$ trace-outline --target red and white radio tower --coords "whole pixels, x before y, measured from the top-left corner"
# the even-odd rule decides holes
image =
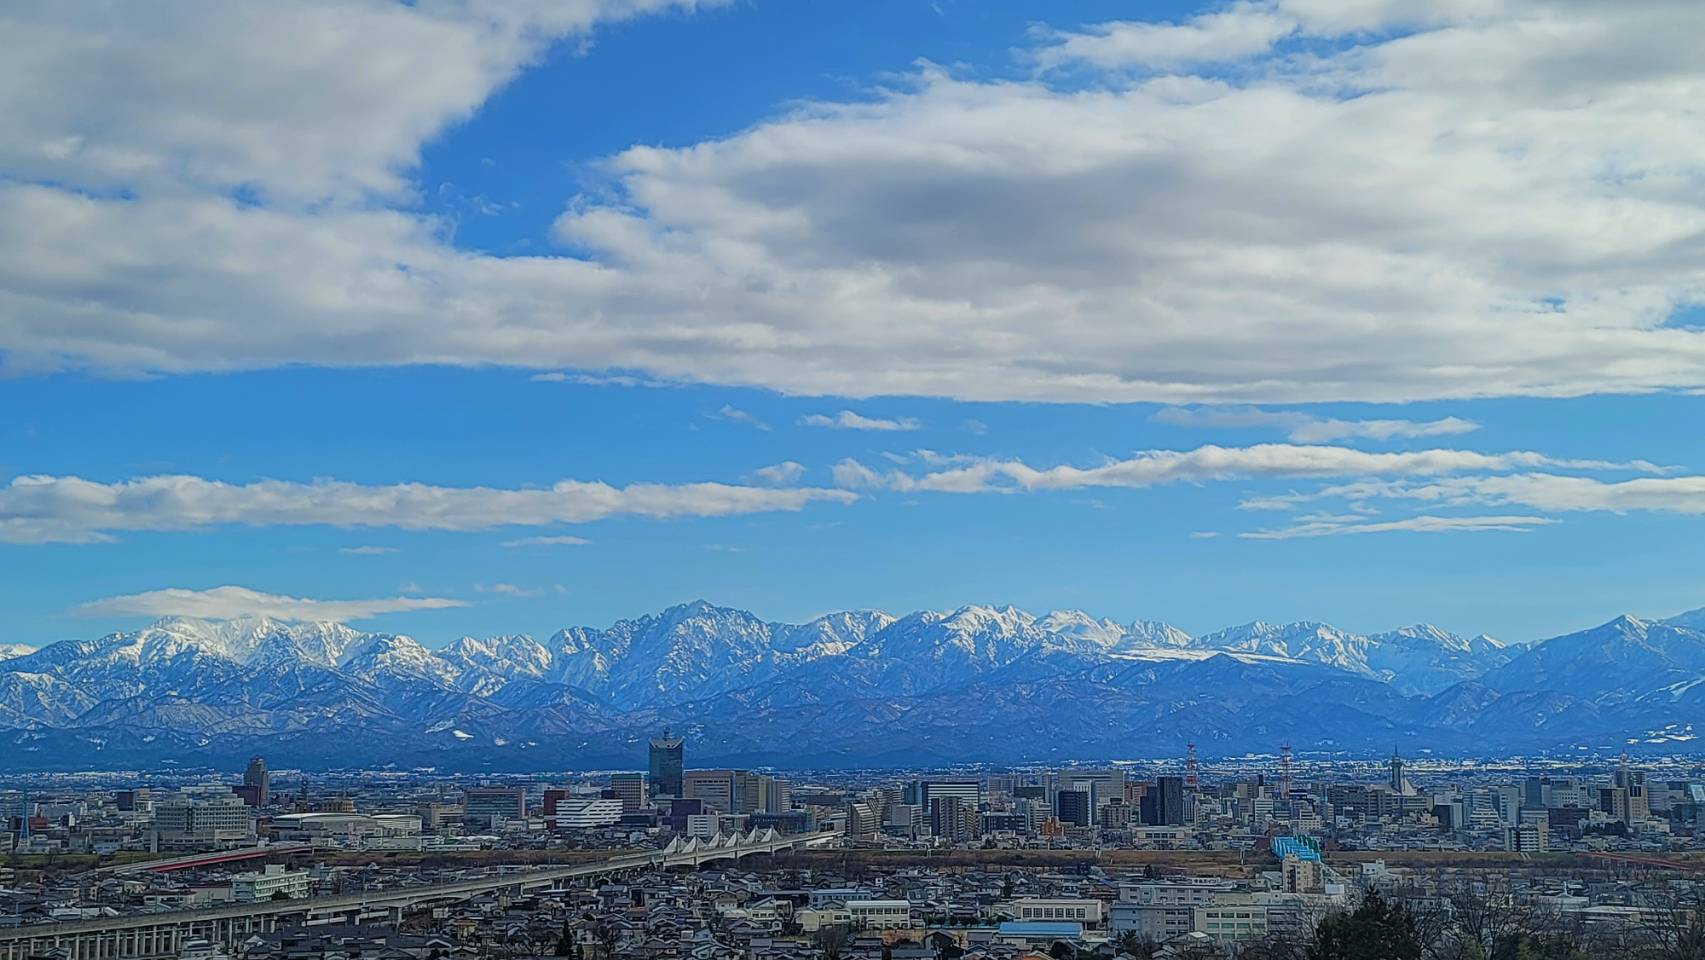
[[[1187,744],[1185,783],[1186,789],[1194,791],[1199,787],[1199,778],[1196,754],[1196,744],[1192,742]]]
[[[1280,799],[1288,799],[1292,790],[1291,771],[1291,757],[1292,747],[1288,742],[1282,745],[1281,752]]]

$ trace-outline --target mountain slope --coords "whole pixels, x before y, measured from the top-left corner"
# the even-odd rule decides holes
[[[1284,741],[1303,751],[1382,752],[1395,740],[1420,740],[1439,753],[1608,749],[1700,750],[1693,725],[1705,712],[1705,636],[1680,617],[1664,623],[1629,617],[1527,647],[1507,648],[1488,637],[1464,638],[1424,624],[1366,636],[1319,623],[1250,623],[1198,637],[1150,620],[1126,624],[1072,610],[1036,615],[1012,607],[974,606],[896,616],[849,610],[793,625],[698,601],[603,627],[569,627],[542,642],[527,636],[463,637],[436,651],[404,636],[258,619],[211,622],[177,618],[88,641],[69,641],[0,661],[0,768],[58,769],[243,758],[254,752],[309,766],[408,764],[461,769],[529,769],[636,764],[655,729],[666,724],[687,733],[696,763],[860,764],[1175,756],[1187,740],[1207,755],[1271,751]]]
[[[1653,691],[1697,680],[1705,674],[1705,633],[1674,624],[1624,615],[1597,627],[1548,640],[1536,645],[1485,677],[1486,685],[1501,691],[1526,690],[1558,691],[1598,703],[1621,703]]]

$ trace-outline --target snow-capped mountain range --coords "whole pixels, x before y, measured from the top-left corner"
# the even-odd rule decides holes
[[[0,652],[0,768],[136,766],[266,753],[278,762],[323,766],[398,764],[461,767],[558,768],[642,761],[644,737],[664,723],[686,731],[701,761],[819,765],[1171,755],[1188,739],[1206,754],[1267,751],[1288,740],[1299,750],[1373,751],[1401,741],[1449,753],[1613,747],[1694,750],[1693,720],[1705,716],[1705,612],[1655,622],[1630,617],[1526,647],[1454,635],[1425,624],[1365,636],[1317,623],[1254,622],[1195,637],[1162,622],[1121,623],[1070,610],[1037,615],[1007,606],[892,614],[844,610],[799,625],[766,621],[748,612],[697,601],[602,628],[568,627],[541,641],[528,636],[465,637],[433,650],[406,636],[358,631],[339,624],[169,618],[137,631]]]

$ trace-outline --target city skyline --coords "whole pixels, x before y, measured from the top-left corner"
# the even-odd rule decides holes
[[[555,632],[703,597],[797,623],[833,609],[952,609],[974,603],[1171,622],[1193,635],[1250,620],[1321,621],[1364,634],[1418,621],[1524,644],[1627,613],[1658,619],[1705,605],[1697,552],[1705,487],[1697,430],[1705,386],[1699,147],[1687,116],[1705,77],[1684,38],[1705,29],[1705,11],[1659,0],[1610,7],[1499,0],[1429,9],[1295,0],[1202,4],[858,3],[389,4],[322,0],[295,16],[240,2],[92,13],[78,4],[22,5],[0,15],[23,55],[0,67],[0,120],[0,545],[0,644],[40,645],[137,627],[165,614],[345,620],[442,646],[461,635]]]

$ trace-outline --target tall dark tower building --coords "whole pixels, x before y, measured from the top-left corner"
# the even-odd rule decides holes
[[[1090,826],[1093,813],[1093,805],[1090,792],[1082,790],[1061,790],[1056,795],[1056,816],[1062,823],[1083,827]]]
[[[1390,788],[1392,792],[1401,794],[1405,792],[1404,763],[1394,746],[1393,754],[1389,762],[1390,768]]]
[[[1162,776],[1156,779],[1155,825],[1182,825],[1186,822],[1184,804],[1184,779],[1180,777]]]
[[[672,737],[666,727],[659,738],[651,739],[649,753],[649,777],[653,795],[681,798],[683,789],[683,738]]]
[[[264,759],[258,755],[251,758],[244,773],[244,787],[252,789],[254,806],[264,806],[268,803],[269,781],[269,775]]]

